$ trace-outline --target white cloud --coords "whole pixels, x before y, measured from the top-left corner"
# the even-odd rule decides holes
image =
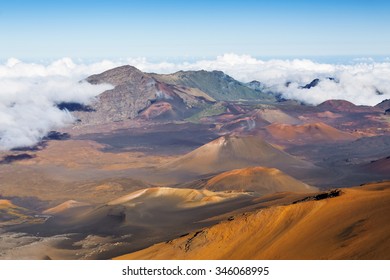
[[[73,102],[88,103],[98,94],[111,87],[107,85],[91,85],[85,82],[78,82],[87,76],[92,72],[98,73],[108,68],[116,66],[110,62],[102,62],[97,64],[85,65],[76,65],[72,60],[65,58],[54,62],[48,65],[44,65],[29,63],[24,63],[14,58],[10,58],[4,65],[0,65],[0,150],[5,150],[20,147],[34,145],[44,136],[50,131],[70,124],[74,121],[73,117],[67,112],[58,109],[55,104],[62,102]]]
[[[388,58],[381,62],[376,62],[371,58],[358,58],[351,65],[317,63],[308,59],[277,60],[260,60],[247,55],[226,54],[213,59],[179,63],[163,62],[151,62],[144,58],[132,58],[115,61],[105,60],[94,63],[77,63],[69,58],[64,58],[47,65],[32,63],[26,63],[14,58],[10,59],[0,66],[0,149],[9,149],[14,147],[34,144],[49,131],[72,123],[72,117],[67,113],[56,108],[54,104],[62,101],[88,103],[95,96],[109,88],[107,85],[93,86],[79,81],[90,75],[102,72],[120,65],[129,64],[134,66],[145,72],[170,73],[181,70],[220,70],[240,81],[246,82],[257,80],[274,90],[280,92],[284,97],[298,100],[315,105],[329,99],[344,99],[359,105],[374,105],[390,97],[390,62]],[[302,89],[301,86],[311,82],[314,78],[321,78],[320,84],[310,89]],[[328,77],[335,78],[338,82],[329,81]],[[290,87],[285,87],[285,82],[291,82]],[[384,95],[378,95],[376,91],[380,91]]]

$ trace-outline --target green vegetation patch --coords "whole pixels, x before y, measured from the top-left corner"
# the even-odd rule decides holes
[[[202,118],[207,117],[219,115],[226,112],[226,107],[224,103],[219,102],[214,104],[206,106],[203,110],[197,113],[186,119],[186,121],[192,122],[194,123],[198,123]]]

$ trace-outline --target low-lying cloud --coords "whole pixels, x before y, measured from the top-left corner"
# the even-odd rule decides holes
[[[315,105],[329,99],[344,99],[359,105],[374,105],[390,97],[390,61],[376,62],[371,59],[359,59],[350,64],[335,64],[317,63],[308,59],[277,60],[260,60],[247,55],[226,54],[213,59],[179,63],[161,62],[151,62],[144,58],[133,58],[115,61],[105,60],[94,63],[77,63],[68,58],[64,58],[47,65],[34,63],[26,63],[13,58],[0,65],[0,150],[5,150],[17,147],[34,145],[50,131],[69,125],[75,120],[67,110],[59,110],[55,105],[62,102],[76,102],[86,104],[90,103],[94,97],[110,87],[109,85],[92,85],[79,81],[90,75],[102,72],[120,65],[129,64],[134,66],[145,72],[170,73],[182,70],[221,70],[239,81],[246,82],[254,80],[260,81],[270,90],[280,93],[283,97],[296,100]],[[321,79],[317,86],[309,88],[301,88],[316,78]]]
[[[46,66],[37,64],[30,64],[21,62],[15,59],[9,59],[4,65],[0,65],[0,150],[6,150],[18,147],[30,146],[35,144],[50,131],[60,128],[73,123],[74,119],[72,115],[65,110],[60,110],[55,105],[62,102],[75,102],[87,104],[98,94],[111,87],[107,85],[91,85],[85,82],[78,82],[85,77],[87,72],[94,70],[105,70],[104,63],[97,65],[76,65],[69,59],[63,59]]]

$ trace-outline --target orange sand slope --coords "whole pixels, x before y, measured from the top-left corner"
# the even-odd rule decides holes
[[[13,205],[11,201],[3,199],[0,199],[0,209],[15,208],[17,207],[14,204]]]
[[[245,191],[253,191],[261,195],[279,192],[305,192],[316,191],[317,189],[297,180],[275,168],[257,167],[247,167],[249,168],[231,170],[231,171],[224,172],[208,180],[204,186],[204,188],[215,191],[238,191],[236,190]]]
[[[119,257],[118,259],[390,259],[390,182],[382,182],[349,189],[343,189],[340,196],[318,200],[303,201],[285,206],[278,206],[240,215],[211,227],[165,243],[160,243],[146,249]]]
[[[196,174],[207,174],[239,168],[251,166],[264,166],[288,169],[292,167],[299,168],[312,168],[314,165],[294,157],[276,148],[259,137],[255,136],[250,136],[242,137],[229,135],[231,136],[223,136],[213,141],[208,143],[193,151],[161,167],[172,171],[179,170],[183,172],[188,171]]]
[[[279,139],[286,141],[297,141],[297,142],[306,140],[311,141],[319,141],[323,142],[328,141],[341,141],[354,140],[357,138],[351,134],[344,132],[323,123],[319,122],[320,123],[311,123],[300,125],[279,124],[275,123],[270,125],[266,127],[267,130],[274,138]]]
[[[52,215],[60,214],[70,209],[75,208],[86,206],[90,205],[87,203],[77,201],[73,200],[69,200],[52,208],[43,211],[43,214],[47,214]]]
[[[38,222],[42,219],[38,218],[34,217],[34,213],[31,211],[25,208],[18,206],[14,204],[9,200],[4,199],[0,199],[0,227],[5,226],[13,225],[28,222],[26,221],[33,223]]]
[[[107,205],[123,205],[133,207],[139,203],[146,204],[150,203],[153,204],[157,198],[160,203],[165,202],[170,205],[171,211],[173,207],[186,208],[202,206],[206,204],[214,203],[233,198],[245,195],[247,194],[240,193],[234,194],[235,193],[214,192],[207,190],[179,189],[164,187],[156,187],[154,188],[143,189],[109,202]]]
[[[298,124],[302,122],[300,120],[289,115],[278,109],[274,108],[263,108],[265,109],[261,109],[255,110],[257,116],[264,120],[265,120],[270,123],[277,123],[294,124]]]

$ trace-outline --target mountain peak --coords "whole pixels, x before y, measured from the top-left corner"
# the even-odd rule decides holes
[[[293,169],[296,167],[303,168],[312,168],[312,165],[304,161],[294,157],[276,148],[258,136],[248,136],[226,135],[218,138],[179,158],[169,163],[165,167],[172,170],[180,170],[185,172],[189,172],[193,174],[209,174],[222,171],[253,166],[260,166],[275,167],[283,171]]]
[[[236,80],[222,71],[215,70],[213,71],[199,70],[195,71],[191,70],[192,71],[181,71],[171,74],[166,74],[162,75],[156,74],[150,74],[157,80],[169,84],[179,85],[191,88],[196,88],[207,94],[216,100],[223,101],[246,100],[260,100],[270,102],[274,102],[275,98],[256,89],[256,90]]]
[[[135,67],[128,65],[123,65],[125,66],[120,66],[106,71],[99,74],[91,75],[86,79],[89,83],[94,84],[108,83],[117,86],[121,84],[127,83],[137,77],[140,78],[144,77],[148,77],[147,75]]]

